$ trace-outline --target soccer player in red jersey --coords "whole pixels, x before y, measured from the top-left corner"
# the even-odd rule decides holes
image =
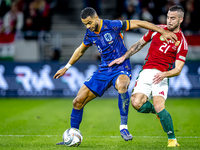
[[[174,32],[179,39],[175,42],[169,41],[169,44],[163,39],[161,34],[157,32],[150,30],[136,43],[121,57],[115,60],[108,65],[111,66],[115,64],[119,64],[140,50],[149,42],[151,41],[151,44],[149,48],[148,53],[145,59],[142,70],[139,74],[132,95],[131,99],[132,105],[138,112],[143,113],[152,113],[156,114],[159,119],[164,131],[168,134],[168,147],[173,147],[180,146],[177,142],[175,137],[172,119],[170,114],[165,108],[165,100],[167,99],[168,85],[168,78],[176,76],[180,74],[183,67],[185,63],[186,56],[188,51],[188,45],[183,33],[180,28],[180,24],[182,23],[184,15],[184,11],[182,7],[177,5],[173,5],[175,6],[170,7],[167,15],[167,25],[158,25],[166,30]],[[153,95],[153,105],[147,100]],[[172,67],[175,62],[175,66],[173,69]]]

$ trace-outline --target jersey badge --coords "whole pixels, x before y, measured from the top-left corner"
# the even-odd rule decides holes
[[[175,46],[178,46],[180,43],[180,41],[176,41]]]
[[[108,43],[108,44],[112,44],[113,42],[113,40],[111,39],[113,39],[110,33],[106,33],[104,36],[104,37]]]
[[[161,34],[160,39],[161,41],[165,41],[162,35]]]

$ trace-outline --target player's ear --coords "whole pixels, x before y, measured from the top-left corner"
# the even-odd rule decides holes
[[[183,18],[180,18],[180,23],[182,23],[183,22]]]
[[[95,19],[99,19],[99,17],[96,13],[95,15]]]

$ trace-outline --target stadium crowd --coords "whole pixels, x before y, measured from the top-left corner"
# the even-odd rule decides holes
[[[51,22],[51,17],[50,0],[1,0],[0,3],[0,11],[1,29],[1,33],[5,33],[6,32],[5,28],[10,28],[10,32],[15,33],[13,32],[24,31],[25,35],[25,37],[29,38],[30,37],[35,38],[36,36],[35,32],[42,31],[40,30],[48,31],[50,30]],[[27,32],[29,31],[35,31],[33,32]]]
[[[183,23],[181,27],[184,32],[188,32],[200,34],[200,22],[196,18],[200,15],[200,11],[199,7],[200,5],[200,1],[198,0],[117,0],[116,14],[116,18],[129,19],[138,19],[145,20],[151,22],[155,24],[165,24],[167,11],[172,5],[180,5],[184,8],[185,12],[185,18]]]
[[[20,31],[18,30],[24,31],[27,38],[31,37],[35,38],[36,34],[35,33],[42,30],[46,31],[50,31],[51,27],[51,21],[52,13],[51,4],[53,0],[0,0],[0,32],[3,33],[8,32],[8,27],[10,32]],[[181,5],[185,10],[185,18],[182,27],[182,31],[189,31],[193,32],[198,33],[200,32],[200,23],[197,18],[200,13],[200,9],[197,8],[200,6],[200,0],[161,0],[163,1],[157,0],[117,0],[116,3],[115,15],[112,19],[120,18],[121,19],[136,19],[145,20],[151,22],[155,24],[165,24],[166,15],[168,8],[175,4]],[[83,7],[88,6],[98,8],[99,14],[101,11],[101,4],[103,0],[95,0],[95,5],[88,0],[85,0],[83,6]],[[29,31],[34,31],[32,33]]]
[[[59,4],[64,1],[60,0],[0,0],[0,57],[6,55],[7,51],[6,49],[9,49],[9,55],[13,55],[14,51],[13,43],[15,39],[20,38],[27,40],[30,39],[38,39],[38,36],[41,31],[51,31],[51,20],[53,13],[55,13],[54,9],[55,5],[53,7],[52,3]],[[130,19],[136,19],[145,20],[155,24],[165,24],[167,11],[172,5],[176,4],[180,5],[184,8],[185,12],[185,17],[184,21],[181,26],[182,29],[185,34],[200,34],[200,23],[197,18],[200,13],[200,9],[197,7],[200,6],[200,0],[118,0],[114,2],[117,5],[113,6],[114,10],[114,15],[112,19],[123,19],[121,20]],[[80,3],[82,3],[82,7],[94,7],[101,16],[103,10],[105,10],[101,8],[103,7],[102,2],[105,6],[107,0],[80,0]],[[67,10],[68,6],[62,6]],[[140,32],[143,30],[137,30]],[[68,5],[70,2],[68,0]]]
[[[0,56],[3,57],[5,56],[7,60],[7,56],[12,59],[15,50],[14,45],[14,41],[16,38],[33,39],[37,39],[38,37],[38,33],[41,31],[49,31],[51,26],[51,11],[50,4],[51,0],[0,0]]]

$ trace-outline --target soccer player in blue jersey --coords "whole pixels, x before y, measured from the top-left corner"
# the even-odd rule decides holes
[[[82,23],[86,26],[87,30],[85,36],[81,45],[76,49],[71,58],[64,68],[58,70],[54,76],[55,79],[57,79],[65,74],[65,73],[85,52],[89,47],[93,45],[97,46],[98,50],[101,55],[101,63],[98,67],[97,71],[94,72],[92,76],[85,81],[83,86],[80,89],[76,97],[73,101],[73,107],[71,115],[71,128],[75,128],[79,129],[79,126],[82,120],[83,110],[84,106],[90,101],[97,97],[97,96],[101,97],[107,89],[113,85],[118,92],[118,105],[120,113],[121,120],[120,129],[120,133],[122,137],[125,141],[132,140],[133,136],[129,133],[127,125],[129,104],[130,99],[127,90],[130,82],[131,76],[131,67],[129,59],[127,59],[121,64],[108,67],[108,64],[114,60],[122,56],[126,53],[127,49],[124,43],[122,31],[138,28],[144,28],[156,31],[162,34],[165,40],[168,41],[167,39],[176,40],[176,36],[172,33],[145,21],[133,20],[127,20],[123,21],[117,20],[103,20],[99,18],[95,10],[90,7],[86,7],[88,8],[83,9],[80,15]],[[63,142],[57,144],[62,146]]]

